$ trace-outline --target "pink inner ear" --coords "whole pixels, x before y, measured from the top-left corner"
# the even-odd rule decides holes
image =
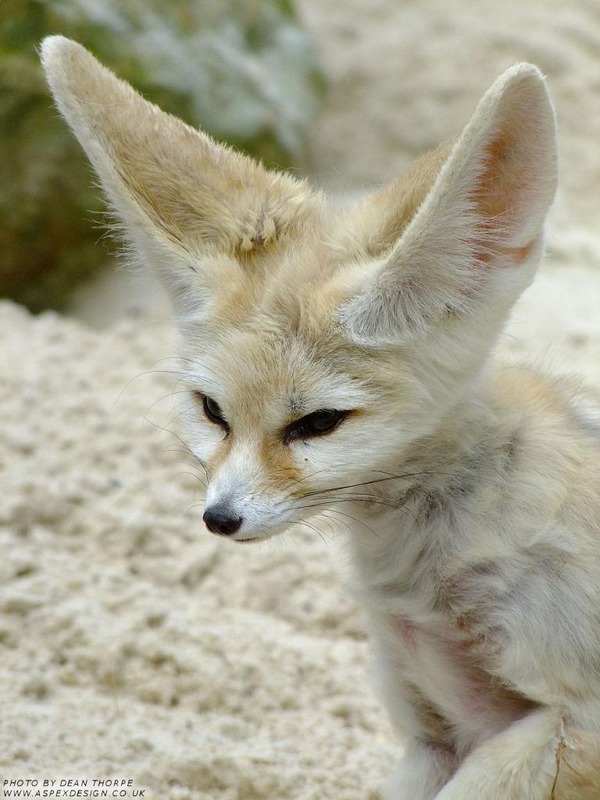
[[[474,194],[474,199],[480,220],[481,242],[475,249],[476,258],[483,263],[489,263],[499,256],[509,257],[513,263],[519,264],[527,260],[538,237],[522,247],[510,247],[503,244],[503,240],[509,240],[519,235],[519,229],[528,225],[530,212],[536,214],[538,205],[536,191],[540,177],[535,174],[536,163],[535,154],[531,152],[532,143],[523,140],[524,131],[520,137],[503,128],[487,147],[485,166]]]

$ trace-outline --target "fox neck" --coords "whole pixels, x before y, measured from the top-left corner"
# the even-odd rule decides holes
[[[351,544],[357,575],[372,602],[377,596],[384,606],[389,591],[396,597],[417,592],[421,584],[433,585],[438,577],[441,581],[456,554],[475,532],[481,501],[496,503],[516,452],[522,419],[494,402],[492,389],[480,381],[442,421],[433,433],[417,441],[401,462],[389,468],[400,477],[369,486],[370,502],[352,502],[352,514],[359,524],[352,529]]]

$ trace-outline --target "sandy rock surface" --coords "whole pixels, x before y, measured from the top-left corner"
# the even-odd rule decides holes
[[[324,521],[321,538],[306,528],[258,547],[237,547],[209,537],[201,526],[200,479],[179,443],[177,365],[169,323],[159,314],[126,319],[99,333],[54,314],[32,319],[22,309],[0,304],[0,474],[0,779],[88,779],[132,780],[126,796],[143,787],[146,797],[171,800],[374,800],[398,749],[371,688],[363,617],[348,592],[343,530],[334,533]],[[535,360],[548,355],[557,369],[575,369],[597,382],[600,375],[600,252],[595,223],[600,207],[600,70],[600,7],[595,0],[566,4],[551,0],[502,4],[422,1],[398,3],[387,0],[301,0],[302,14],[317,36],[332,87],[313,141],[317,177],[334,188],[358,188],[381,181],[406,167],[418,152],[459,131],[479,96],[500,70],[517,60],[535,60],[548,75],[560,116],[563,180],[549,241],[551,255],[537,282],[524,296],[503,346],[510,355]]]

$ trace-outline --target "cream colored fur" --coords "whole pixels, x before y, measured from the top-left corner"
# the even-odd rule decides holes
[[[543,225],[556,185],[555,119],[543,79],[535,66],[517,65],[496,80],[458,140],[423,158],[410,173],[353,208],[337,210],[302,181],[270,172],[148,104],[75,43],[56,36],[44,41],[43,60],[57,104],[91,159],[136,258],[157,270],[171,291],[182,336],[183,379],[190,391],[187,419],[189,447],[208,471],[207,509],[224,508],[242,522],[232,541],[265,539],[325,510],[348,529],[354,557],[357,593],[369,612],[381,691],[392,720],[405,739],[406,753],[385,795],[391,800],[599,800],[600,787],[600,400],[576,385],[544,377],[527,368],[504,368],[490,356],[511,306],[532,278],[543,249]],[[325,408],[349,412],[336,429],[323,436],[285,437],[291,423]],[[223,414],[216,424],[205,415],[202,397],[210,397]]]

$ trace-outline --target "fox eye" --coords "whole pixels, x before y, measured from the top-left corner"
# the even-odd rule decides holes
[[[218,403],[214,400],[206,395],[202,395],[202,399],[203,409],[206,416],[210,421],[220,426],[227,431],[229,430],[229,426]]]
[[[287,426],[284,432],[283,438],[285,443],[300,439],[304,439],[326,435],[336,429],[350,413],[349,411],[332,410],[320,410],[307,415]]]

